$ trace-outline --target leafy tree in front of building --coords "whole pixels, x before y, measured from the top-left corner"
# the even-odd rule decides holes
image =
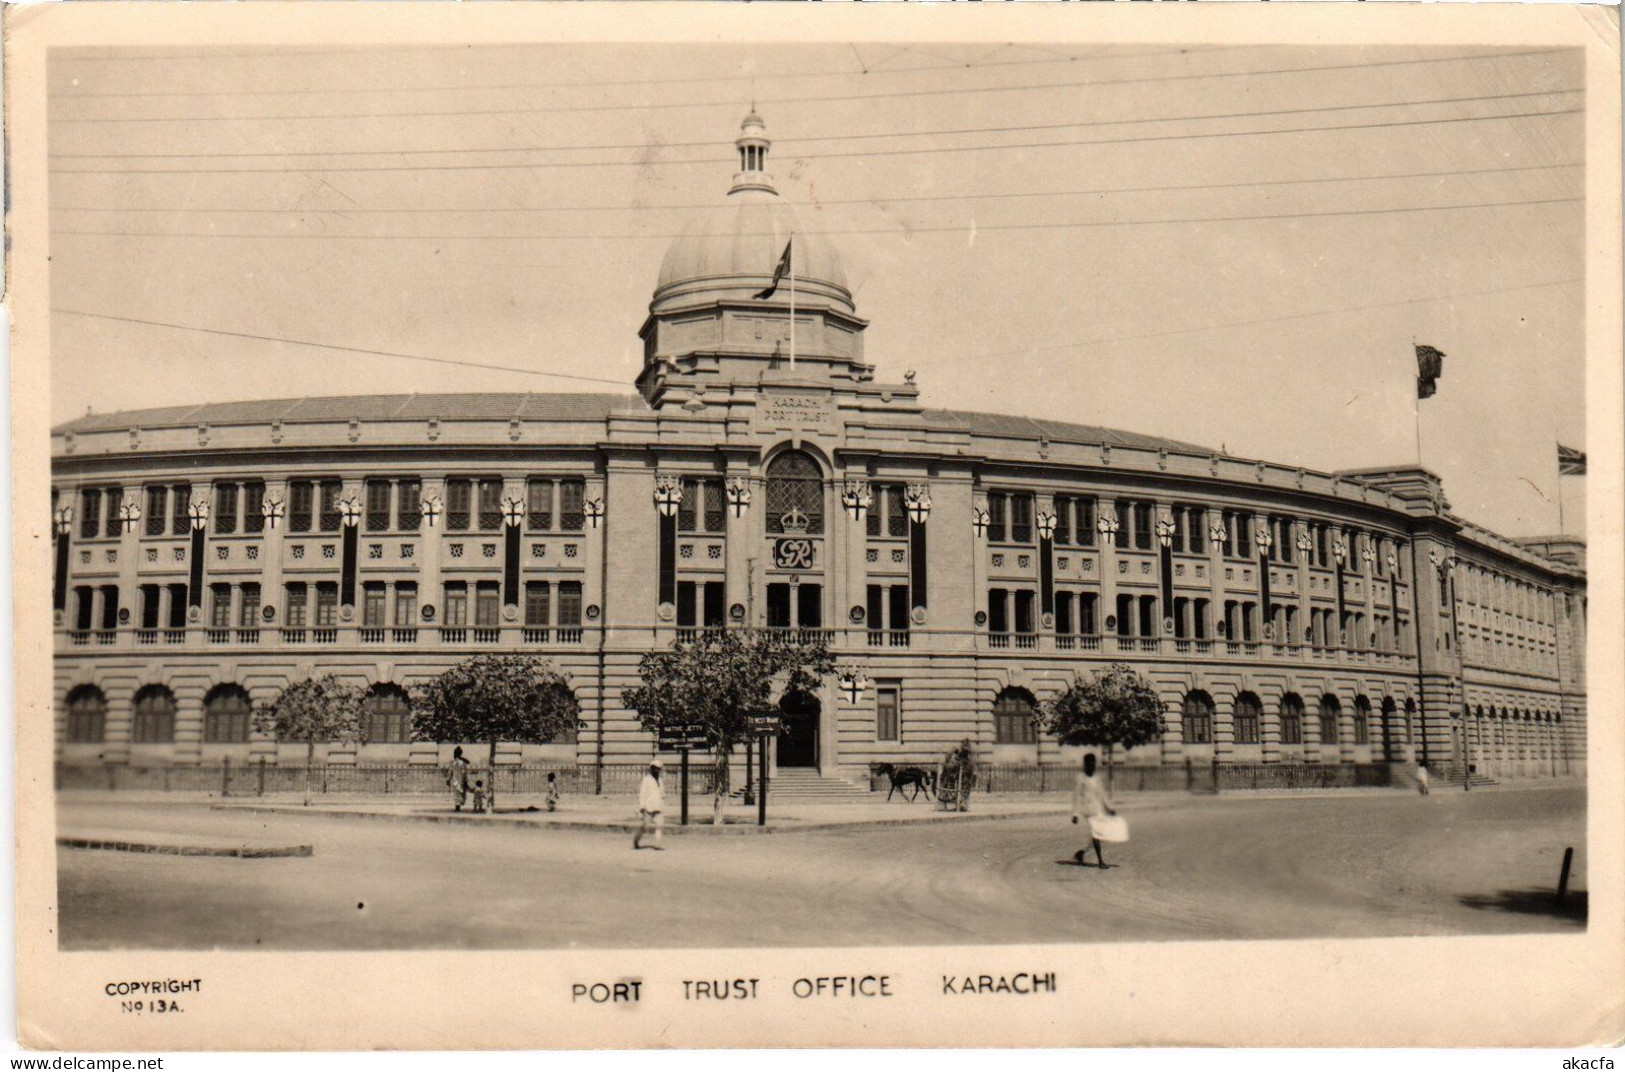
[[[1063,745],[1103,747],[1109,776],[1114,747],[1128,749],[1155,741],[1162,731],[1162,703],[1151,682],[1124,663],[1115,663],[1103,671],[1097,671],[1088,680],[1077,674],[1067,688],[1042,702],[1035,713],[1034,720],[1039,729],[1052,735]]]
[[[314,763],[314,748],[317,743],[352,743],[361,739],[361,712],[362,692],[344,683],[334,674],[324,674],[290,684],[269,704],[258,709],[255,714],[256,730],[273,735],[277,741],[303,742],[307,746],[305,804],[310,802],[311,769]]]
[[[494,810],[496,795],[495,775],[497,742],[544,744],[559,738],[580,725],[580,706],[567,682],[550,661],[531,655],[476,655],[413,687],[412,737],[416,740],[438,742],[485,742],[489,745],[488,772],[488,797]]]
[[[642,684],[622,691],[624,706],[637,712],[643,728],[656,733],[662,725],[701,725],[716,757],[712,822],[720,823],[723,803],[729,794],[729,756],[736,745],[748,738],[750,717],[777,714],[776,696],[799,691],[813,692],[835,668],[834,660],[823,640],[783,637],[771,631],[726,630],[708,631],[693,640],[676,640],[669,649],[646,652],[638,665]]]

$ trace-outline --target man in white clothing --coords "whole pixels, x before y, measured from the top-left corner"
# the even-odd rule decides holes
[[[1088,826],[1091,819],[1116,813],[1108,798],[1103,784],[1096,774],[1096,759],[1093,753],[1084,755],[1082,772],[1076,780],[1074,789],[1072,822]],[[1091,844],[1101,869],[1106,867],[1101,850],[1101,842],[1091,826],[1090,831]],[[1074,859],[1080,866],[1084,865],[1088,847],[1075,853]]]
[[[664,850],[661,844],[664,804],[661,777],[664,763],[657,759],[652,761],[640,784],[638,803],[640,820],[640,828],[634,839],[634,849],[641,849],[646,836],[651,837],[653,843],[649,847],[656,850]]]

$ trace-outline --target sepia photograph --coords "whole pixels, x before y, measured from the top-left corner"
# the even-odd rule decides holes
[[[1618,697],[1588,701],[1589,546],[1618,559],[1620,530],[1588,524],[1588,456],[1617,442],[1588,423],[1595,161],[1586,47],[1467,35],[1359,42],[1094,34],[1075,21],[1068,34],[633,39],[537,34],[483,40],[71,42],[39,50],[44,268],[37,404],[50,524],[16,560],[50,601],[49,636],[34,637],[42,748],[19,756],[19,806],[45,809],[51,956],[237,954],[377,954],[1021,947],[1025,968],[933,968],[931,994],[1044,998],[1070,985],[1045,948],[1477,937],[1583,941],[1596,925],[1594,839],[1598,719],[1617,724]],[[668,984],[683,1003],[748,1002],[775,985],[797,1000],[884,1000],[902,975],[685,972],[676,983],[579,974],[558,984],[564,1008],[630,1005]],[[118,996],[155,1014],[213,993],[177,968]],[[1597,467],[1614,496],[1618,460]]]

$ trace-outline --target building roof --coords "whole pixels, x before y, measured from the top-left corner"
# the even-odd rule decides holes
[[[362,420],[369,421],[413,420],[506,419],[601,421],[613,415],[649,412],[646,401],[638,394],[542,393],[459,393],[320,397],[212,403],[86,415],[53,428],[54,435],[171,427],[285,422]],[[1208,453],[1208,448],[1178,441],[1105,428],[1002,414],[928,408],[921,413],[927,428],[966,434],[1025,439]]]

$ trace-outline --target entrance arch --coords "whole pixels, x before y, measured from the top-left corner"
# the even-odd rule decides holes
[[[819,726],[822,705],[816,696],[806,691],[795,691],[782,696],[779,705],[785,731],[777,738],[776,759],[778,767],[817,768],[818,762]]]

